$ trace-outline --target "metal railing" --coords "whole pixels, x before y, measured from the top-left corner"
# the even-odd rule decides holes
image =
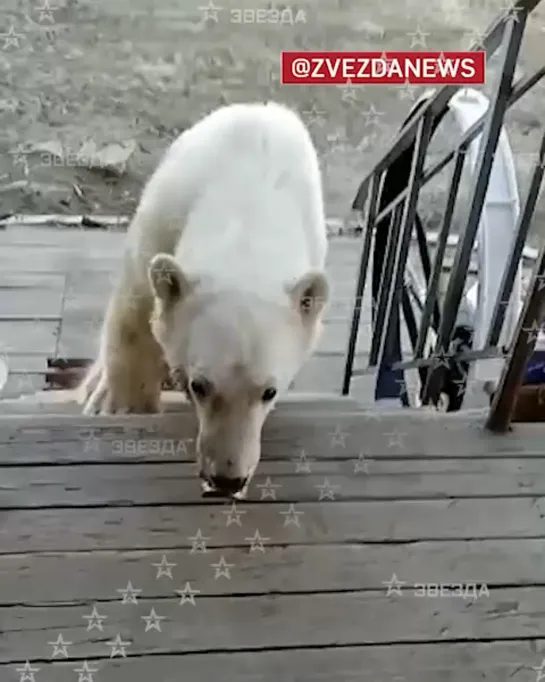
[[[545,76],[545,65],[535,73],[514,83],[515,70],[528,17],[541,0],[520,0],[516,7],[504,13],[493,22],[480,44],[472,47],[473,51],[484,50],[488,59],[498,48],[502,48],[501,72],[488,110],[464,135],[458,145],[430,168],[424,168],[425,156],[434,131],[447,110],[450,99],[461,86],[444,86],[420,106],[415,107],[396,139],[361,184],[352,208],[363,213],[366,206],[361,255],[342,388],[343,395],[349,394],[352,377],[378,373],[384,366],[394,371],[418,368],[423,378],[422,403],[437,402],[451,364],[486,358],[506,357],[505,367],[493,401],[487,427],[501,432],[508,428],[525,367],[535,347],[535,326],[542,323],[545,303],[545,250],[537,259],[535,274],[508,355],[497,345],[506,313],[504,301],[509,300],[534,212],[545,168],[545,131],[531,178],[530,186],[519,216],[516,235],[497,297],[486,343],[483,348],[465,348],[462,353],[452,354],[453,335],[464,294],[464,288],[489,183],[494,157],[507,110]],[[404,308],[405,274],[413,231],[419,222],[416,212],[420,189],[453,161],[454,166],[433,265],[426,274],[426,295],[411,360],[402,361],[395,357],[396,341],[399,337],[401,308]],[[482,133],[465,216],[440,313],[438,289],[444,255],[448,240],[468,147]],[[374,240],[382,239],[383,263],[372,263],[381,276],[373,280],[373,317],[371,346],[368,367],[353,369],[364,293]],[[425,358],[425,344],[433,318],[437,321],[434,353]],[[406,186],[400,188],[396,177],[409,177]]]

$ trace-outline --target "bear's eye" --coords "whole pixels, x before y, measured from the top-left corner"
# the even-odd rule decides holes
[[[274,387],[270,387],[266,389],[265,390],[262,395],[262,401],[265,402],[269,402],[273,400],[276,396],[277,392],[275,388]]]
[[[190,386],[191,391],[195,397],[202,400],[209,396],[211,392],[211,384],[205,379],[199,378],[191,381]]]

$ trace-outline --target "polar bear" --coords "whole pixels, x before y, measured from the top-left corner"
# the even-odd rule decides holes
[[[145,187],[127,235],[127,245],[120,278],[109,302],[102,330],[98,357],[83,384],[84,414],[142,413],[158,411],[165,367],[183,383],[198,416],[197,458],[204,490],[242,498],[259,462],[261,433],[265,418],[317,345],[329,292],[325,268],[327,241],[321,174],[317,154],[306,126],[294,111],[278,103],[249,103],[220,107],[180,135],[173,143]]]

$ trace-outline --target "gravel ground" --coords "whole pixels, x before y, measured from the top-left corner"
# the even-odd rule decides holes
[[[499,0],[444,0],[434,3],[412,0],[322,0],[273,6],[292,11],[293,25],[277,23],[272,13],[268,22],[236,23],[240,12],[274,7],[258,0],[218,0],[221,9],[206,16],[202,0],[82,0],[3,0],[0,17],[0,213],[131,213],[143,182],[172,138],[216,106],[233,101],[277,99],[297,108],[306,118],[322,155],[329,215],[345,216],[360,180],[387,144],[419,91],[379,85],[350,89],[333,86],[283,86],[278,83],[279,53],[282,49],[454,49],[468,45],[475,33],[485,29],[504,3]],[[542,84],[523,99],[509,117],[508,128],[517,159],[517,168],[524,181],[545,117],[545,90]],[[544,62],[545,3],[532,14],[520,64],[520,75],[536,69]],[[437,214],[443,187],[440,180],[423,197],[425,212]],[[490,90],[494,74],[493,64],[486,88]],[[535,224],[544,223],[542,206]]]

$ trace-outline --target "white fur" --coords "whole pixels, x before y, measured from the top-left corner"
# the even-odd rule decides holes
[[[110,300],[102,333],[99,356],[84,385],[87,413],[140,412],[158,410],[165,361],[188,381],[203,370],[212,382],[225,409],[196,403],[204,459],[216,459],[209,470],[222,475],[250,479],[260,456],[259,440],[263,421],[274,403],[261,400],[262,391],[271,385],[284,392],[317,340],[328,286],[324,274],[327,240],[318,157],[306,127],[295,113],[278,104],[236,104],[217,110],[183,133],[171,146],[145,188],[128,233],[127,249],[118,285]],[[180,286],[174,294],[158,280],[158,266],[169,266]],[[302,302],[310,299],[317,305],[306,309]]]
[[[294,280],[312,269],[322,270],[325,265],[327,243],[320,172],[316,152],[308,132],[301,120],[294,112],[276,103],[260,104],[238,104],[218,109],[179,136],[169,150],[144,191],[138,211],[133,242],[138,253],[173,253],[185,273],[212,276],[219,286],[225,283],[246,286],[253,281],[262,292],[271,287],[276,291],[279,282]]]

